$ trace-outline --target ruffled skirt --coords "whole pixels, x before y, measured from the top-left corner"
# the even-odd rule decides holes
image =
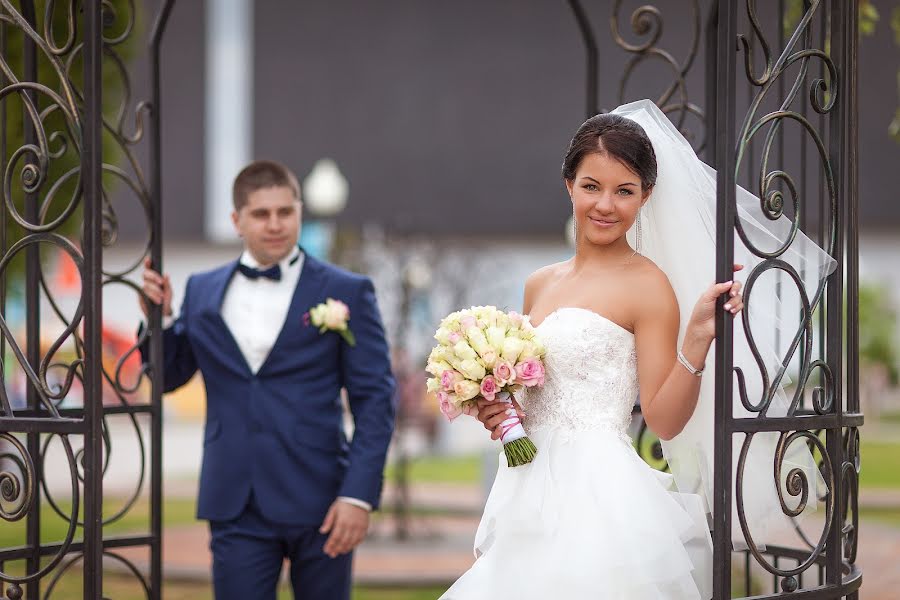
[[[501,451],[498,472],[475,538],[476,563],[440,598],[444,600],[545,600],[549,598],[623,600],[707,600],[711,597],[712,545],[700,496],[675,492],[672,477],[649,467],[621,435],[605,430],[570,432],[547,429],[529,433],[539,451],[533,463],[509,469]]]

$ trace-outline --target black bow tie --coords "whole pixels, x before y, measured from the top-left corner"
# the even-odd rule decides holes
[[[264,270],[254,268],[239,262],[238,269],[247,279],[255,280],[261,277],[276,281],[280,281],[282,276],[280,265],[276,264]]]

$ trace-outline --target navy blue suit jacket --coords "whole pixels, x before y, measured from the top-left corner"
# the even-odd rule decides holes
[[[268,357],[256,374],[252,373],[220,312],[227,287],[236,270],[238,261],[188,279],[180,315],[173,325],[164,331],[164,388],[167,393],[186,383],[199,368],[206,386],[207,410],[197,518],[226,521],[240,515],[252,491],[265,516],[278,523],[319,526],[336,496],[355,497],[378,507],[383,481],[383,466],[394,423],[394,385],[386,340],[371,280],[317,260],[307,254],[285,323]],[[304,322],[305,312],[330,297],[345,302],[350,310],[349,326],[357,342],[353,348],[334,332],[319,333],[317,328]],[[340,388],[346,388],[356,429],[350,444],[343,433]]]

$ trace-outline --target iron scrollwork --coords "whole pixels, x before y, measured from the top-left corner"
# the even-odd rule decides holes
[[[828,286],[843,275],[840,270],[821,282],[809,297],[801,274],[781,258],[792,248],[806,208],[803,198],[810,195],[785,168],[774,167],[774,147],[786,123],[798,123],[800,132],[814,147],[828,208],[819,218],[828,220],[820,244],[830,256],[837,256],[839,201],[836,172],[842,168],[846,173],[849,165],[833,163],[835,154],[828,149],[820,131],[807,116],[803,103],[816,114],[832,117],[840,103],[849,101],[840,84],[841,74],[826,49],[814,47],[813,28],[817,18],[823,28],[828,25],[822,0],[805,0],[801,19],[777,55],[763,30],[755,0],[746,0],[746,15],[751,34],[738,36],[747,85],[755,89],[737,136],[735,179],[744,163],[752,160],[754,138],[764,131],[754,193],[760,200],[759,211],[768,219],[788,218],[791,224],[784,238],[776,241],[773,248],[759,247],[736,218],[733,229],[744,246],[761,261],[748,276],[745,291],[745,307],[753,303],[753,285],[765,272],[774,271],[796,291],[800,306],[789,309],[799,313],[798,327],[783,356],[779,355],[777,372],[770,375],[754,338],[748,310],[743,311],[742,323],[762,381],[761,397],[752,401],[747,394],[746,375],[739,367],[734,369],[736,390],[745,409],[756,416],[755,432],[745,433],[735,475],[735,499],[742,535],[755,562],[780,581],[783,593],[800,589],[803,575],[810,567],[829,565],[827,558],[835,527],[842,527],[845,539],[842,577],[851,572],[857,545],[856,507],[858,460],[858,433],[851,427],[844,436],[843,453],[849,459],[835,464],[832,433],[840,433],[841,404],[834,371],[841,368],[833,357],[813,359],[814,313],[821,308]],[[821,531],[812,542],[798,524],[795,529],[806,548],[791,550],[794,566],[787,567],[777,551],[760,549],[749,528],[743,505],[746,459],[757,437],[778,435],[771,478],[785,518],[797,519],[810,503],[823,505],[824,515]],[[790,445],[803,443],[818,460],[818,469],[827,491],[820,497],[806,470],[786,464]],[[769,416],[769,408],[798,349],[800,353],[794,392],[785,415]],[[774,98],[779,108],[764,114],[763,101],[787,87],[783,97]],[[765,59],[761,70],[754,63],[754,44]],[[810,79],[812,64],[816,62],[824,75]],[[839,587],[834,589],[835,599],[854,589]],[[784,85],[791,66],[797,69],[789,86]],[[818,371],[820,384],[808,389],[814,373]],[[811,407],[804,404],[811,390]],[[812,427],[804,419],[818,419]],[[843,497],[839,514],[837,496]],[[832,320],[827,327],[840,327]],[[839,160],[850,160],[845,154]]]
[[[692,115],[702,122],[704,118],[704,110],[696,103],[691,101],[688,90],[687,75],[693,67],[699,51],[702,12],[699,0],[690,0],[689,7],[691,33],[688,50],[681,61],[661,44],[665,20],[662,12],[656,5],[648,4],[638,7],[632,12],[629,20],[631,32],[643,41],[628,42],[620,29],[623,0],[614,0],[609,19],[609,34],[616,46],[627,53],[628,57],[618,83],[617,103],[622,104],[634,98],[628,95],[628,86],[643,64],[651,62],[661,63],[670,74],[672,80],[654,101],[662,111],[667,114],[699,153],[704,147],[704,136],[696,134],[685,126],[688,116]],[[587,118],[602,111],[597,99],[599,88],[599,49],[590,20],[580,0],[570,0],[569,3],[585,45],[587,69],[586,82],[587,98]]]
[[[695,135],[685,128],[687,116],[692,115],[703,121],[705,113],[700,106],[689,99],[687,76],[693,66],[698,54],[701,35],[701,9],[699,0],[692,0],[686,3],[690,8],[681,11],[690,14],[691,29],[689,47],[683,59],[679,61],[672,52],[660,45],[664,27],[663,11],[651,4],[642,5],[633,11],[629,20],[632,33],[645,40],[632,43],[627,41],[620,30],[622,0],[615,0],[610,19],[610,34],[617,46],[631,55],[626,63],[619,84],[618,103],[622,104],[630,99],[627,93],[628,85],[641,65],[652,61],[661,63],[670,73],[671,81],[663,92],[654,101],[691,143],[699,154],[704,148],[703,140],[705,136]]]

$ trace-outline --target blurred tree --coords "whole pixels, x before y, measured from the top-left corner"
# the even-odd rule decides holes
[[[862,366],[880,366],[886,370],[891,385],[896,386],[900,380],[900,351],[897,344],[897,332],[898,316],[886,287],[872,284],[859,284],[859,358]]]

